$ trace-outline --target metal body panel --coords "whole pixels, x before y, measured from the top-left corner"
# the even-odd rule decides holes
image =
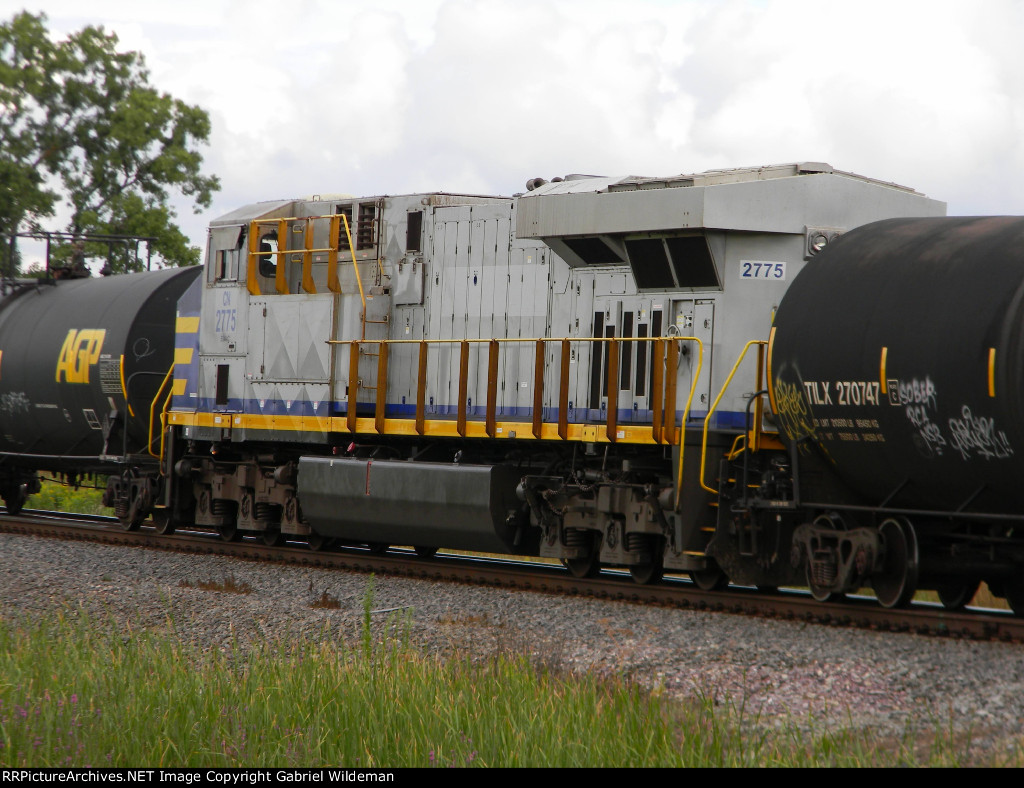
[[[701,227],[736,231],[802,233],[812,217],[819,226],[850,227],[894,216],[937,216],[945,214],[945,205],[906,188],[819,166],[810,169],[795,165],[785,168],[732,170],[729,177],[714,177],[713,173],[665,179],[621,179],[603,184],[602,190],[588,193],[564,193],[559,184],[549,184],[527,194],[520,201],[516,232],[519,237],[541,238],[651,232]]]

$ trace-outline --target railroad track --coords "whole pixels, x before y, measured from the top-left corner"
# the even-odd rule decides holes
[[[417,556],[412,549],[394,548],[381,555],[357,547],[318,552],[299,542],[270,547],[254,539],[228,543],[215,534],[198,530],[180,530],[172,535],[158,535],[151,527],[129,532],[121,529],[114,518],[27,510],[16,516],[0,516],[0,532],[200,554],[229,556],[252,561],[266,561],[401,576],[445,582],[455,582],[563,595],[574,595],[625,602],[789,620],[828,625],[945,637],[1024,642],[1024,621],[1005,611],[975,609],[948,611],[936,604],[919,603],[906,610],[883,609],[871,598],[851,596],[839,602],[818,603],[806,592],[785,589],[771,594],[733,585],[725,591],[704,592],[684,578],[668,575],[661,584],[637,585],[625,571],[605,570],[597,578],[576,578],[559,566],[498,557],[478,557],[442,552],[429,559]]]

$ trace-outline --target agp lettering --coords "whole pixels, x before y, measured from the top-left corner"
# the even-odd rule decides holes
[[[58,383],[62,382],[78,384],[89,384],[89,369],[99,361],[106,330],[102,329],[70,329],[61,349],[56,368],[55,378]]]

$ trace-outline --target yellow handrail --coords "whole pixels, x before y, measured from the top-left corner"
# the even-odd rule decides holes
[[[328,289],[336,294],[341,292],[337,274],[338,248],[341,221],[344,221],[352,261],[356,264],[356,255],[349,228],[347,217],[343,214],[326,214],[321,216],[256,219],[249,221],[249,234],[246,284],[251,295],[262,295],[257,276],[257,262],[261,256],[275,257],[275,290],[280,294],[287,293],[288,289],[284,268],[280,265],[285,255],[302,255],[302,288],[309,293],[317,293],[312,276],[313,254],[326,254],[328,265]],[[262,225],[274,225],[278,233],[278,250],[260,251],[258,228]],[[288,249],[287,234],[288,223],[305,222],[302,249]],[[314,247],[311,229],[317,220],[329,220],[327,247]],[[360,290],[362,295],[362,285],[360,280]],[[357,279],[359,274],[356,265]],[[378,266],[382,265],[378,259]]]
[[[676,480],[675,506],[677,510],[680,502],[685,460],[685,430],[703,367],[703,343],[698,337],[677,335],[665,337],[561,337],[445,339],[413,339],[343,340],[325,340],[328,345],[345,345],[354,346],[352,352],[357,353],[359,344],[366,343],[386,347],[392,345],[418,345],[422,348],[432,345],[455,344],[465,346],[472,344],[483,344],[494,345],[520,343],[553,343],[576,342],[599,343],[642,342],[652,344],[659,342],[696,342],[698,350],[696,369],[692,372],[690,391],[677,428],[675,402],[663,402],[661,407],[672,409],[673,437],[667,439],[669,443],[678,442],[680,447],[679,463]],[[656,433],[655,441],[660,443],[664,440],[656,424],[651,424]],[[426,383],[421,374],[419,386]],[[381,383],[378,379],[378,397]],[[418,390],[418,399],[423,395]],[[381,357],[387,356],[382,352]],[[386,375],[386,361],[384,373]]]
[[[696,372],[692,374],[691,390],[683,413],[679,439],[679,464],[676,483],[675,510],[678,511],[680,506],[683,475],[685,446],[686,442],[685,431],[693,398],[694,398],[702,367],[703,353],[703,344],[701,340],[695,337],[682,337],[678,339],[696,341],[698,346],[698,362]],[[702,469],[703,467],[703,455],[702,457]]]
[[[362,305],[361,338],[365,341],[366,300],[356,257],[348,220],[346,214],[341,214],[352,260]]]
[[[162,445],[160,455],[153,453],[152,448],[153,441],[152,432],[156,405],[164,388],[168,383],[171,378],[175,367],[173,362],[157,390],[151,403],[147,436],[147,451],[151,456],[162,459]],[[161,444],[163,440],[163,431],[161,431]],[[168,399],[173,392],[168,392]]]
[[[752,340],[747,342],[739,356],[707,414],[704,423],[702,443],[702,451],[700,475],[700,484],[703,489],[716,495],[719,491],[705,484],[705,469],[707,454],[707,445],[708,433],[712,417],[750,347],[754,345],[763,346],[767,345],[766,340]]]

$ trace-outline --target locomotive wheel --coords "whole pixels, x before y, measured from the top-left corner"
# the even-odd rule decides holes
[[[414,550],[417,556],[421,558],[428,559],[433,558],[439,549],[437,547],[423,546],[415,546]]]
[[[561,562],[570,572],[575,578],[593,578],[598,576],[601,570],[600,553],[595,550],[588,555],[582,558],[568,559],[562,559]]]
[[[935,589],[945,610],[959,610],[964,608],[973,598],[980,586],[980,581],[967,580],[960,582],[952,582],[940,585]]]
[[[218,531],[222,540],[229,542],[237,542],[242,540],[242,533],[235,524],[218,527]]]
[[[176,529],[171,517],[170,509],[164,508],[155,508],[151,515],[156,532],[161,535],[170,535],[174,533]]]
[[[729,578],[719,566],[713,562],[710,562],[706,569],[690,571],[689,576],[696,586],[703,591],[710,592],[723,590],[727,588],[729,584]]]
[[[657,583],[662,579],[664,572],[663,561],[660,555],[650,562],[629,566],[629,571],[632,578],[637,584],[645,585]]]
[[[314,551],[320,551],[328,549],[334,545],[335,541],[333,538],[323,536],[312,532],[308,537],[307,540],[309,548]]]
[[[872,585],[879,603],[886,608],[896,608],[908,606],[916,591],[919,573],[919,559],[917,539],[912,524],[905,518],[891,518],[884,521],[879,528],[879,535],[885,550],[885,557],[882,570],[872,578]]]

